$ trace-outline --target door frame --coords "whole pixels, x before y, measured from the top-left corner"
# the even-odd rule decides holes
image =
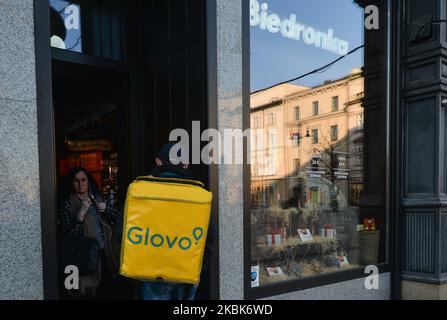
[[[34,21],[35,43],[37,103],[38,133],[40,188],[41,218],[42,263],[42,265],[44,299],[58,299],[59,295],[58,274],[57,240],[57,200],[56,167],[55,126],[54,118],[52,94],[52,80],[50,34],[50,16],[49,5],[47,1],[34,0]]]
[[[216,0],[206,0],[205,4],[206,8],[206,15],[205,19],[206,31],[207,67],[207,95],[208,117],[208,128],[218,129],[218,117],[217,72],[217,9]],[[214,225],[216,232],[215,239],[212,248],[211,269],[210,278],[210,300],[220,300],[220,295],[219,240],[219,207],[218,186],[219,182],[218,175],[218,165],[214,163],[208,166],[208,170],[209,188],[213,195],[211,211],[211,220]]]
[[[55,123],[52,94],[52,52],[56,59],[91,65],[104,63],[93,57],[86,57],[69,52],[64,52],[65,59],[61,57],[62,51],[50,47],[50,14],[48,1],[34,0],[34,21],[36,73],[38,130],[39,164],[41,215],[42,267],[44,300],[55,300],[60,298],[58,272],[57,239],[57,193]],[[208,119],[210,128],[217,128],[217,53],[216,0],[206,0],[206,35],[207,57],[207,87]],[[210,291],[210,299],[219,300],[219,256],[218,240],[213,243],[213,256],[211,266]],[[212,208],[212,220],[218,227],[218,171],[217,165],[209,165],[208,172],[210,191],[214,193]],[[132,95],[132,86],[137,87],[137,82],[132,80],[131,71],[138,67],[130,62],[129,84],[130,96]],[[137,157],[131,157],[131,175],[140,168]],[[107,62],[103,67],[108,68],[125,70],[113,62]],[[132,118],[132,112],[129,112],[129,117]],[[136,136],[140,136],[137,131]]]

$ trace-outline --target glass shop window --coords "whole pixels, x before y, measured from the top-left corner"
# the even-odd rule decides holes
[[[252,172],[264,172],[251,178],[252,199],[256,199],[251,208],[251,287],[257,287],[320,276],[386,263],[387,221],[385,185],[386,108],[385,101],[386,83],[384,75],[386,26],[382,24],[379,30],[368,30],[364,28],[365,1],[340,0],[336,1],[320,0],[250,0],[251,115],[267,114],[268,125],[272,123],[273,108],[280,120],[274,128],[257,123],[250,124],[264,130],[267,142],[251,144]],[[378,1],[380,15],[386,17],[386,1]],[[283,100],[281,105],[271,105],[272,100]],[[275,135],[267,132],[277,128]]]
[[[72,168],[81,166],[87,170],[95,181],[101,194],[106,202],[117,209],[121,204],[125,189],[123,178],[125,158],[128,154],[126,149],[127,143],[125,131],[126,111],[126,105],[124,94],[127,82],[121,73],[99,70],[62,62],[54,62],[53,67],[53,98],[55,110],[56,142],[58,177],[60,183],[63,178]],[[76,88],[77,95],[71,94]],[[120,165],[123,172],[119,171]]]
[[[115,60],[125,60],[124,42],[125,40],[125,13],[121,0],[110,0],[106,1],[96,0],[49,0],[51,35],[51,46],[55,48]]]

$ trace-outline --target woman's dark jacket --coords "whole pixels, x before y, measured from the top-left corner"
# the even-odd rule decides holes
[[[105,244],[104,253],[107,261],[106,262],[112,275],[117,275],[119,267],[118,264],[118,250],[113,239],[113,234],[111,224],[111,222],[117,219],[119,213],[114,207],[107,205],[106,211],[102,213],[98,213],[98,217],[102,226]],[[72,211],[70,199],[67,199],[61,203],[59,210],[58,224],[59,232],[64,235],[73,236],[85,235],[85,219],[83,222],[79,222],[74,215]]]

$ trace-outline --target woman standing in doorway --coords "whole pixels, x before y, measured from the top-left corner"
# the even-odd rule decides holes
[[[61,243],[61,261],[69,261],[75,251],[78,256],[88,257],[89,266],[94,266],[86,272],[81,272],[79,279],[79,290],[68,290],[68,297],[73,298],[95,298],[102,278],[106,275],[114,277],[118,271],[118,264],[116,250],[112,237],[112,228],[110,223],[117,218],[117,212],[113,207],[106,204],[98,190],[97,184],[89,172],[81,167],[75,167],[64,178],[64,186],[63,197],[59,211],[58,227],[62,238],[70,240]],[[66,266],[61,266],[63,270]]]

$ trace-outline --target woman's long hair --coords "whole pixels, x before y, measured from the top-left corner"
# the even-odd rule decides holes
[[[97,184],[95,180],[88,170],[82,167],[74,167],[63,177],[62,182],[62,195],[61,195],[63,200],[67,200],[73,192],[73,181],[75,177],[79,172],[83,172],[86,174],[88,182],[89,192],[96,198],[98,197],[103,198],[100,192]]]

